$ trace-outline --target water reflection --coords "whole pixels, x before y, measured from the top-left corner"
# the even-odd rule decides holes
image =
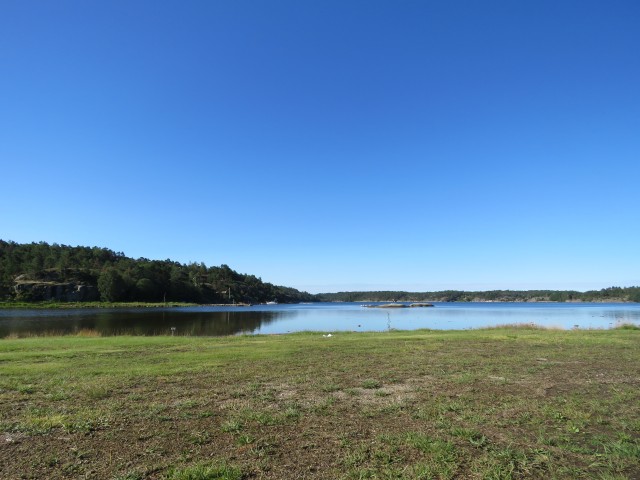
[[[36,334],[75,334],[84,330],[97,332],[101,335],[140,335],[144,336],[161,335],[220,336],[252,333],[292,313],[279,311],[216,311],[180,310],[172,309],[151,311],[145,310],[112,310],[104,311],[88,310],[80,312],[72,311],[60,314],[43,315],[41,310],[33,316],[24,315],[25,310],[14,316],[0,316],[0,338],[10,335],[25,336]]]

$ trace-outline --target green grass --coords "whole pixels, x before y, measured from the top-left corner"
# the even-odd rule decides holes
[[[561,479],[584,478],[616,479],[640,477],[640,330],[564,331],[507,327],[472,331],[432,331],[365,333],[335,333],[331,342],[323,341],[322,334],[311,332],[287,335],[203,338],[199,337],[52,337],[0,340],[0,477],[5,478],[110,478],[115,479],[280,478],[396,478]]]

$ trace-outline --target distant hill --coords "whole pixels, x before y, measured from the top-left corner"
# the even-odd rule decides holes
[[[70,301],[89,301],[100,300],[113,302],[126,301],[160,302],[165,301],[203,303],[263,303],[269,301],[288,303],[316,300],[313,295],[291,288],[268,283],[253,275],[238,273],[226,265],[208,267],[203,263],[182,264],[171,260],[151,260],[144,258],[134,259],[106,248],[59,245],[44,242],[25,244],[0,240],[0,300],[39,301],[47,300]]]
[[[480,302],[484,301],[501,302],[542,302],[546,301],[557,302],[640,302],[640,287],[611,287],[600,290],[583,292],[571,291],[537,290],[517,291],[505,290],[483,291],[456,291],[452,290],[433,292],[376,291],[372,292],[351,292],[323,293],[315,295],[318,301],[335,302],[391,302],[395,301],[402,302]]]

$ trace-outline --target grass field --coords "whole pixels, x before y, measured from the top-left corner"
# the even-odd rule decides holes
[[[213,338],[189,337],[52,337],[0,340],[0,479],[32,479],[85,478],[131,480],[140,479],[430,479],[591,478],[607,480],[640,478],[640,330],[632,328],[598,331],[562,331],[509,327],[485,330],[364,333],[338,333],[326,338],[321,333]]]

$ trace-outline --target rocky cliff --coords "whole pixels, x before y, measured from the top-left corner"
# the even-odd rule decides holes
[[[24,275],[20,275],[15,279],[13,288],[16,300],[37,301],[67,301],[71,302],[80,301],[97,301],[100,297],[97,286],[78,281],[73,281],[63,282],[47,279],[34,279]]]

